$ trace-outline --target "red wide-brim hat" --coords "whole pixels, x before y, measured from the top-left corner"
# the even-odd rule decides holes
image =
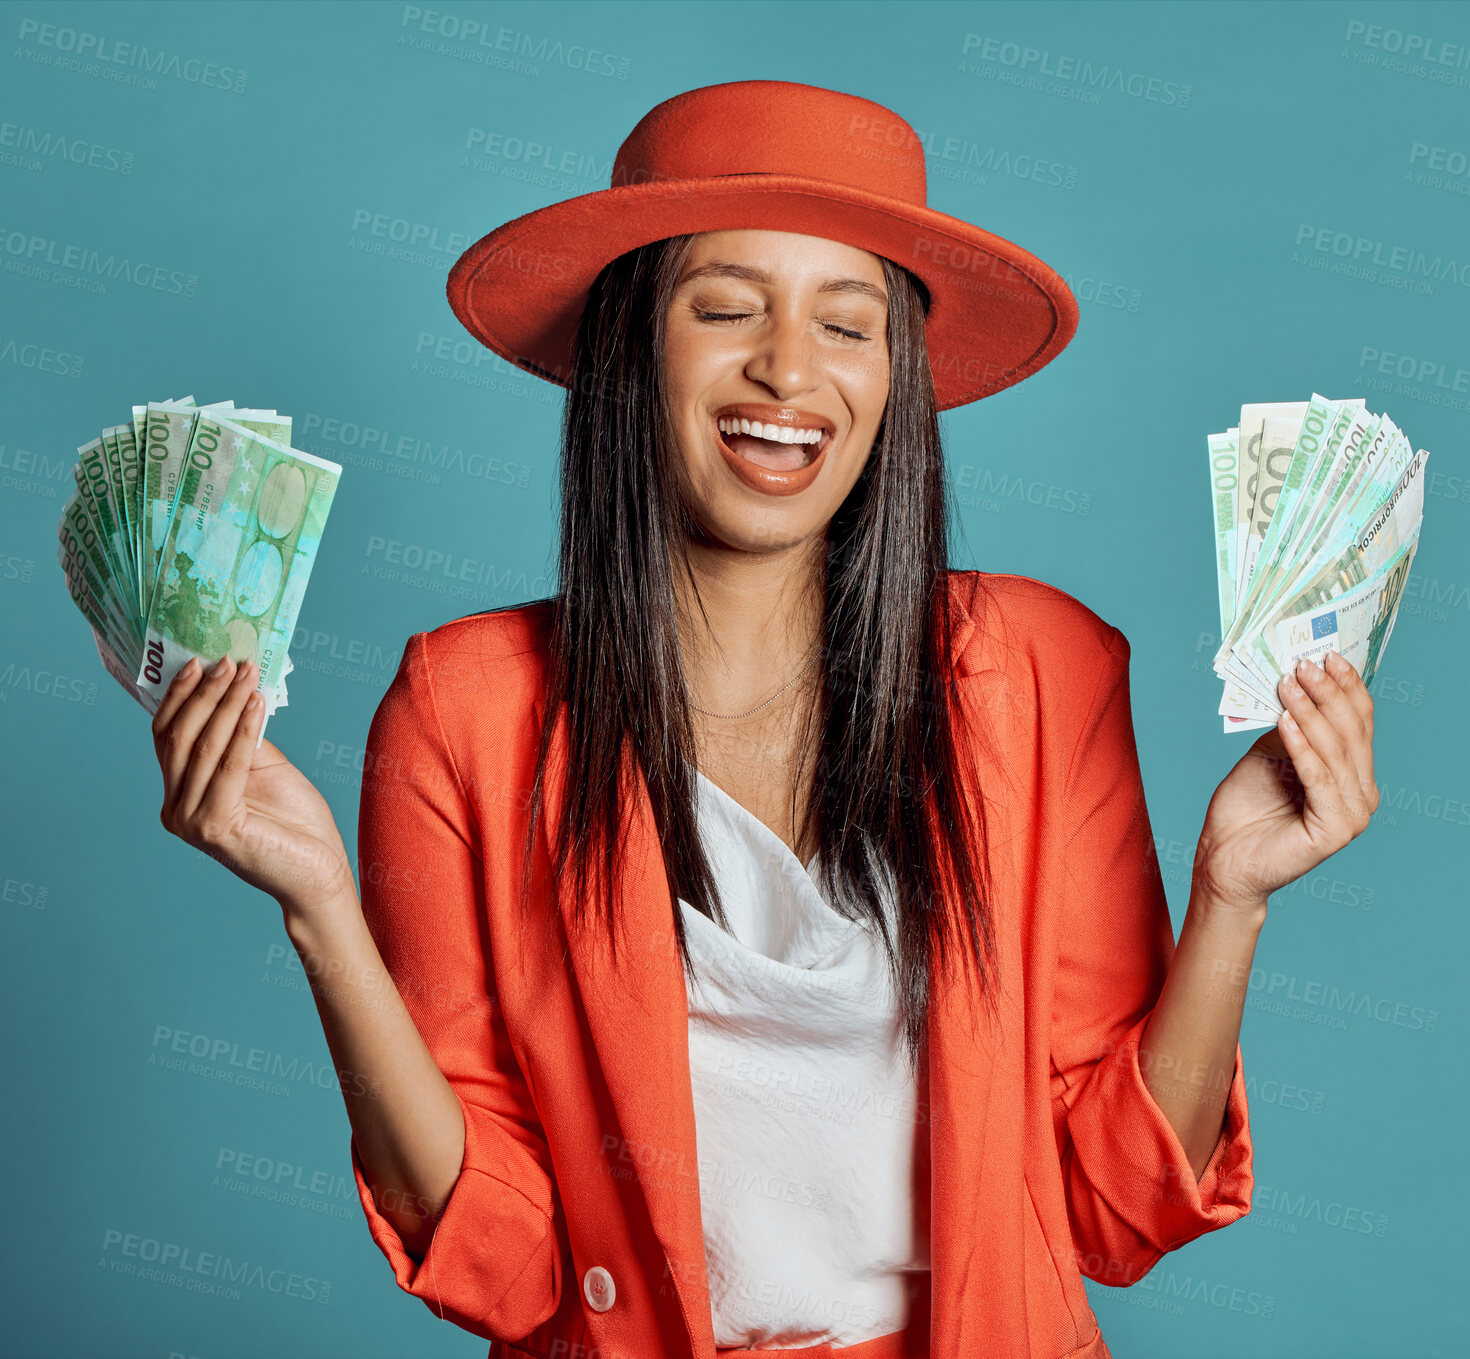
[[[948,409],[991,395],[1033,374],[1061,352],[1077,330],[1078,306],[1065,281],[1042,260],[1002,237],[928,207],[923,143],[908,123],[884,106],[853,95],[794,82],[749,80],[702,87],[669,98],[646,114],[620,146],[609,187],[534,210],[497,228],[466,251],[450,271],[446,295],[455,314],[476,338],[517,367],[564,386],[570,386],[575,332],[592,283],[605,264],[640,245],[686,233],[733,229],[770,229],[829,238],[884,256],[919,276],[931,293],[926,332],[938,409]]]

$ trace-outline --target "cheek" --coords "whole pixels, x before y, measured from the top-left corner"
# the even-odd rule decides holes
[[[671,346],[666,351],[665,366],[663,376],[665,391],[674,427],[682,432],[691,425],[700,387],[698,376],[682,352]]]
[[[698,384],[704,375],[720,371],[729,366],[735,351],[730,337],[713,332],[701,331],[680,327],[671,327],[665,339],[665,360],[671,381],[687,387]]]
[[[841,382],[850,407],[858,419],[874,428],[882,417],[890,391],[889,359],[886,351],[876,354],[854,357],[844,370]]]

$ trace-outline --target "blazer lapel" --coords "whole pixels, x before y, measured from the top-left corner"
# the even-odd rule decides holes
[[[934,1355],[959,1355],[973,1335],[973,1317],[967,1326],[965,1300],[982,1296],[997,1285],[983,1259],[976,1258],[976,1242],[986,1237],[976,1224],[985,1212],[982,1175],[995,1054],[980,1016],[971,1013],[965,981],[956,959],[954,976],[932,982],[928,1066],[928,1121],[930,1141],[930,1221],[931,1299],[929,1352]],[[977,622],[968,606],[969,581],[978,581],[978,576],[952,572],[950,597],[952,624],[953,679],[956,683],[983,668],[983,660],[966,652]],[[956,718],[960,712],[954,689],[950,690]],[[1001,1279],[999,1291],[1012,1287],[1010,1279]],[[994,1353],[1012,1353],[1001,1345]]]
[[[598,931],[577,928],[572,890],[559,881],[556,889],[573,967],[595,1051],[621,1130],[641,1168],[653,1148],[659,1153],[651,1175],[638,1175],[654,1231],[663,1248],[683,1312],[694,1359],[713,1359],[715,1349],[697,1174],[697,1142],[689,1061],[687,991],[672,928],[673,898],[641,769],[636,776],[623,854],[625,928],[620,937],[616,963]],[[932,1353],[951,1354],[962,1330],[960,1310],[974,1243],[992,1055],[973,1029],[963,983],[938,985],[933,1005],[928,1081],[931,1191]],[[559,714],[548,757],[546,805],[560,814],[569,760],[565,709]],[[950,575],[955,679],[978,667],[964,652],[976,624]],[[544,702],[535,699],[538,727],[544,720]],[[544,820],[543,844],[551,844]]]
[[[715,1348],[700,1205],[695,1118],[689,1060],[687,991],[671,919],[673,900],[645,782],[639,770],[623,848],[623,909],[626,913],[615,964],[608,946],[595,929],[577,928],[572,886],[558,882],[557,893],[569,950],[597,1060],[618,1119],[620,1134],[630,1148],[654,1231],[667,1257],[668,1273],[660,1286],[671,1281],[681,1303],[694,1359],[713,1359]],[[561,810],[568,756],[565,708],[554,731],[547,766],[547,806]],[[544,721],[544,704],[536,698],[537,719]]]

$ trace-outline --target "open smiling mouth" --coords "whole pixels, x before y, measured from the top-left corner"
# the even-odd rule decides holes
[[[808,468],[820,459],[832,436],[829,430],[793,430],[730,417],[718,417],[715,421],[716,435],[727,452],[744,461],[775,472],[788,473]]]

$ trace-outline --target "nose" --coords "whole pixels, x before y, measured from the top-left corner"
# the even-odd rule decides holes
[[[745,376],[768,388],[778,400],[787,401],[815,386],[817,361],[811,337],[803,320],[791,315],[773,317],[772,322],[758,333],[753,351],[745,367]]]

